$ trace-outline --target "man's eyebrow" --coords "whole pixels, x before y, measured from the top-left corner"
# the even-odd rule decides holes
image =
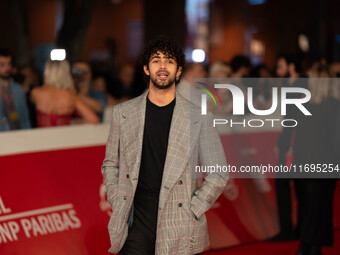
[[[161,58],[160,55],[155,55],[151,57],[150,60],[154,59],[155,58]],[[172,56],[165,56],[163,57],[167,59],[171,59],[175,60],[176,59]]]
[[[170,55],[165,55],[164,59],[165,58],[170,59],[174,59],[176,58]]]
[[[151,57],[150,60],[156,58],[160,58],[160,56],[159,55],[155,55]]]

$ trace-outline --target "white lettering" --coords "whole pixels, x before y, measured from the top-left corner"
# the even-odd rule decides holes
[[[272,105],[270,109],[264,110],[258,110],[254,108],[253,101],[253,88],[249,87],[248,90],[248,97],[247,99],[249,111],[256,115],[269,115],[273,113],[274,113],[277,108],[278,101],[277,88],[275,87],[273,87],[272,92]]]
[[[2,199],[0,195],[0,214],[2,214],[11,213],[11,209],[10,208],[6,208]]]
[[[306,103],[310,100],[311,96],[311,94],[309,90],[303,88],[293,87],[283,87],[281,90],[281,113],[282,115],[286,115],[286,108],[287,104],[295,104],[304,114],[305,115],[313,115],[301,104]],[[303,98],[287,99],[287,93],[300,93],[305,94],[305,97]]]

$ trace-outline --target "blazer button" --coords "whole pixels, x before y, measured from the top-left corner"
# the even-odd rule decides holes
[[[182,203],[179,203],[178,206],[181,207],[182,207]]]
[[[129,174],[127,174],[126,177],[129,178]]]
[[[127,200],[127,196],[124,196],[123,199],[126,200]]]
[[[178,183],[180,185],[184,184],[183,183],[182,180],[179,180]]]

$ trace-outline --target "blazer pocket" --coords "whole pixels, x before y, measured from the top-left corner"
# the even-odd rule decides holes
[[[196,215],[195,215],[191,209],[191,207],[189,207],[189,212],[191,216],[191,218],[197,222],[199,222],[199,220]]]

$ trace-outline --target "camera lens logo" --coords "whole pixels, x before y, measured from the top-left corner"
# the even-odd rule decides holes
[[[215,106],[217,106],[217,103],[213,95],[209,90],[210,89],[215,95],[218,99],[222,107],[222,105],[223,105],[220,97],[218,93],[214,88],[207,84],[202,82],[197,82],[197,83],[202,85],[206,87],[207,88],[197,87],[197,89],[200,89],[205,92],[211,97],[214,102]],[[205,112],[206,114],[207,100],[207,96],[206,94],[202,94],[201,96],[202,102],[202,112]]]

